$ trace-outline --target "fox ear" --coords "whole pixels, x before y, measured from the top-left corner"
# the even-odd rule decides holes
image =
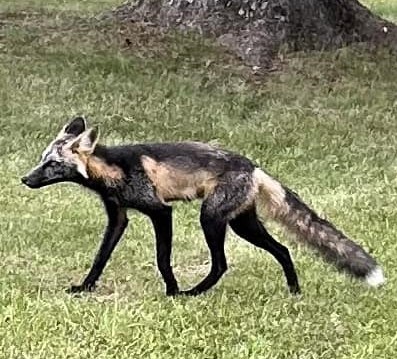
[[[98,141],[98,130],[93,128],[90,128],[79,135],[71,144],[71,148],[76,151],[82,153],[89,154],[93,153],[94,150]]]
[[[86,121],[84,117],[79,116],[70,121],[69,123],[65,125],[63,129],[61,130],[60,134],[69,134],[73,135],[77,137],[85,131],[87,127]]]

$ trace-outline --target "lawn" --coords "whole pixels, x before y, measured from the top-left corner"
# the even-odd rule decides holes
[[[397,146],[397,59],[389,54],[343,49],[333,53],[303,54],[285,57],[282,70],[273,72],[262,83],[254,83],[240,72],[222,65],[223,54],[209,43],[183,37],[151,35],[139,29],[129,34],[133,46],[126,48],[121,35],[112,28],[72,26],[86,14],[94,14],[118,4],[117,0],[56,1],[0,0],[0,145],[1,152],[0,203],[0,358],[14,359],[29,358],[82,358],[313,359],[396,358],[397,276],[396,150]],[[216,287],[205,295],[194,298],[167,298],[155,265],[153,233],[149,221],[140,214],[130,212],[130,225],[103,274],[95,292],[74,299],[64,292],[71,283],[77,284],[88,271],[102,235],[106,220],[99,198],[74,185],[65,184],[34,191],[20,185],[20,177],[37,162],[43,149],[67,120],[76,114],[84,114],[100,128],[102,143],[116,143],[191,139],[216,142],[225,147],[245,154],[300,194],[303,199],[372,253],[384,267],[388,285],[379,289],[372,289],[339,273],[306,248],[296,245],[275,224],[269,224],[272,234],[289,247],[295,262],[303,291],[302,298],[293,298],[288,293],[280,267],[271,257],[229,233],[227,243],[229,270]],[[198,220],[199,203],[175,205],[173,266],[182,288],[188,288],[200,281],[208,270],[208,254]],[[397,19],[396,0],[366,2],[375,10],[391,19]]]

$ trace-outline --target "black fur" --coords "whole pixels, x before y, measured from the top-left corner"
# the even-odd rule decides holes
[[[84,132],[86,129],[86,123],[83,117],[76,117],[74,120],[65,127],[65,133],[77,136]]]
[[[77,175],[76,170],[74,166],[70,164],[51,160],[45,160],[40,167],[35,171],[31,173],[27,176],[22,177],[22,182],[27,185],[31,188],[38,188],[61,182],[69,181],[74,182],[80,177]]]
[[[267,251],[274,256],[276,260],[280,263],[284,271],[290,291],[293,293],[299,293],[300,291],[298,280],[291,257],[287,248],[276,241],[267,231],[258,219],[255,208],[251,208],[251,209],[235,218],[229,223],[234,232],[238,235],[254,245]]]

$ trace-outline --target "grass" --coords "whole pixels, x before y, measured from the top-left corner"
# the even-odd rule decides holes
[[[125,36],[110,28],[105,32],[94,28],[61,30],[61,24],[73,24],[74,18],[88,13],[95,14],[119,1],[2,1],[0,5],[0,145],[1,151],[0,206],[0,358],[118,358],[232,358],[311,359],[394,358],[397,341],[395,319],[397,312],[396,287],[397,245],[396,174],[396,58],[387,54],[345,49],[332,53],[303,54],[286,57],[283,71],[275,72],[260,84],[244,80],[239,71],[232,71],[221,64],[222,54],[207,43],[185,38],[150,36],[139,29],[128,34],[135,45],[129,48],[123,45]],[[71,283],[78,283],[87,272],[102,234],[105,218],[99,199],[74,185],[59,185],[32,192],[20,185],[19,178],[38,161],[41,152],[65,121],[77,113],[85,114],[100,127],[103,142],[110,143],[191,139],[215,140],[225,147],[244,153],[299,193],[304,199],[373,253],[383,266],[388,279],[387,287],[372,290],[338,273],[306,249],[293,244],[272,224],[270,228],[278,239],[289,246],[296,264],[304,296],[298,300],[288,295],[280,268],[270,257],[229,234],[226,244],[230,270],[212,292],[197,298],[167,299],[154,263],[153,233],[147,218],[130,212],[131,224],[104,273],[96,292],[78,299],[69,297],[64,291]],[[198,204],[176,204],[174,262],[175,271],[184,289],[194,285],[207,273],[208,255],[198,223]],[[397,14],[394,2],[371,2],[376,10],[395,19]],[[155,51],[146,50],[148,40]]]
[[[379,15],[391,21],[392,21],[396,22],[397,18],[397,1],[395,0],[363,0],[365,1],[360,1],[374,11]]]
[[[114,6],[120,5],[123,1],[121,0],[99,0],[95,1],[91,0],[18,0],[17,2],[13,0],[1,0],[0,5],[0,11],[10,11],[14,12],[21,11],[37,11],[41,12],[46,11],[53,11],[58,13],[66,13],[70,12],[86,14],[93,14],[98,13],[104,10],[108,10]]]

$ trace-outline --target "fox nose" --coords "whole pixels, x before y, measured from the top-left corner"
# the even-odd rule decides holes
[[[28,180],[28,177],[27,176],[23,176],[21,179],[21,182],[24,184],[26,184]]]

